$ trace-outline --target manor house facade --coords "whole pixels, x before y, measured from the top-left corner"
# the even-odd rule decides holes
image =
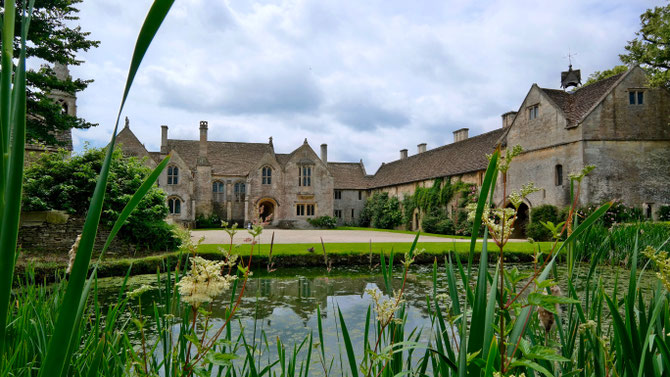
[[[192,223],[198,215],[218,214],[221,218],[245,224],[257,218],[270,220],[273,226],[308,227],[307,219],[325,215],[334,216],[342,223],[355,223],[368,196],[376,192],[385,192],[402,200],[404,196],[413,194],[417,187],[431,187],[438,178],[481,185],[488,162],[486,156],[496,148],[519,145],[525,150],[515,161],[508,173],[508,192],[530,181],[544,189],[529,196],[521,209],[520,222],[528,221],[534,206],[545,204],[564,206],[569,204],[569,173],[577,172],[589,164],[597,168],[582,182],[580,205],[617,199],[641,208],[648,217],[654,217],[656,207],[670,204],[670,94],[667,90],[648,87],[645,70],[634,66],[626,72],[571,91],[541,88],[534,83],[517,111],[503,113],[501,128],[470,138],[466,128],[454,132],[454,143],[428,150],[426,143],[418,144],[416,154],[410,156],[407,149],[401,149],[399,159],[382,165],[375,174],[368,175],[362,162],[328,162],[326,144],[322,145],[318,156],[307,141],[288,154],[275,153],[271,137],[267,143],[212,142],[207,138],[208,122],[200,122],[200,140],[177,140],[168,138],[168,126],[162,126],[161,152],[148,152],[126,124],[117,139],[126,154],[147,158],[148,164],[154,166],[168,154],[172,155],[170,164],[159,179],[159,185],[168,193],[168,205],[173,221]],[[562,87],[579,86],[579,71],[570,70],[562,74]],[[422,214],[417,210],[411,222],[412,229],[420,228]],[[497,187],[496,202],[503,204],[502,189]]]

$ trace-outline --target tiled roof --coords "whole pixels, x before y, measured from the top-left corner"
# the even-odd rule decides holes
[[[381,187],[461,174],[486,169],[488,162],[486,155],[492,153],[499,141],[505,130],[501,128],[493,131],[440,147],[399,160],[388,163],[382,165],[371,179],[370,188]]]
[[[275,156],[278,162],[281,166],[285,166],[286,164],[290,158],[291,154],[275,154]]]
[[[584,119],[589,111],[605,94],[609,92],[625,72],[580,88],[571,93],[561,90],[541,88],[544,93],[548,95],[565,114],[567,119],[568,127],[574,126]]]
[[[334,179],[334,189],[366,189],[370,185],[371,177],[366,175],[361,163],[331,162],[328,163],[328,168]]]
[[[249,172],[262,157],[266,153],[272,153],[272,147],[267,143],[218,142],[216,141],[208,141],[208,160],[212,167],[213,173],[235,175],[247,175]],[[195,169],[199,153],[199,141],[168,139],[168,150],[175,150],[191,169]]]

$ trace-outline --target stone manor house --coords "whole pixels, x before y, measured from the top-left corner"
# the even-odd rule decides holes
[[[649,88],[643,68],[633,67],[626,72],[586,86],[580,86],[579,70],[562,72],[562,90],[541,88],[533,84],[517,110],[502,114],[501,128],[470,138],[466,128],[455,131],[453,143],[428,150],[425,143],[419,144],[416,153],[410,156],[407,149],[401,149],[399,159],[382,165],[375,174],[367,174],[363,162],[329,162],[327,156],[327,145],[321,144],[319,156],[306,141],[290,153],[276,153],[271,138],[263,143],[208,141],[208,122],[199,123],[200,140],[179,140],[169,138],[167,126],[163,125],[160,151],[149,152],[133,133],[127,123],[116,139],[126,154],[145,158],[148,164],[154,166],[168,154],[172,155],[170,163],[159,179],[159,185],[167,192],[170,215],[173,221],[192,224],[198,215],[218,214],[222,219],[245,224],[255,219],[265,219],[279,227],[309,227],[307,219],[325,215],[334,216],[342,223],[355,223],[368,196],[376,192],[386,192],[401,199],[419,187],[431,187],[437,177],[481,185],[489,154],[499,145],[503,148],[519,145],[525,150],[515,161],[508,174],[509,189],[514,190],[531,180],[542,190],[529,196],[521,209],[520,222],[528,221],[534,206],[545,204],[564,206],[569,204],[569,173],[580,171],[585,165],[596,165],[596,169],[582,182],[580,205],[614,199],[642,208],[646,216],[653,217],[659,205],[670,205],[670,93],[663,89]],[[422,214],[416,213],[412,222],[413,230],[419,227]],[[496,200],[502,204],[501,190],[498,186]]]

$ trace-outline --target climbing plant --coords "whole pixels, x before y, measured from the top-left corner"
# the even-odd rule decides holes
[[[476,201],[478,191],[476,185],[464,182],[459,180],[453,183],[450,179],[436,178],[431,187],[417,187],[413,195],[405,195],[402,202],[404,221],[407,227],[411,225],[414,212],[417,208],[423,213],[436,218],[430,220],[436,222],[447,219],[447,206],[457,194],[461,195],[458,204],[458,208],[464,208],[474,197]]]

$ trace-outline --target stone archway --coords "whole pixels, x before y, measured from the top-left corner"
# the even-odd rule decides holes
[[[258,201],[257,208],[257,212],[260,220],[264,222],[269,221],[274,221],[276,218],[276,213],[277,203],[274,199],[268,198],[263,198]]]
[[[528,205],[524,202],[522,202],[519,207],[517,214],[517,218],[514,225],[514,229],[510,237],[511,238],[521,239],[526,238],[526,228],[529,222],[529,218],[530,210]],[[512,204],[508,204],[508,208],[513,208]]]

